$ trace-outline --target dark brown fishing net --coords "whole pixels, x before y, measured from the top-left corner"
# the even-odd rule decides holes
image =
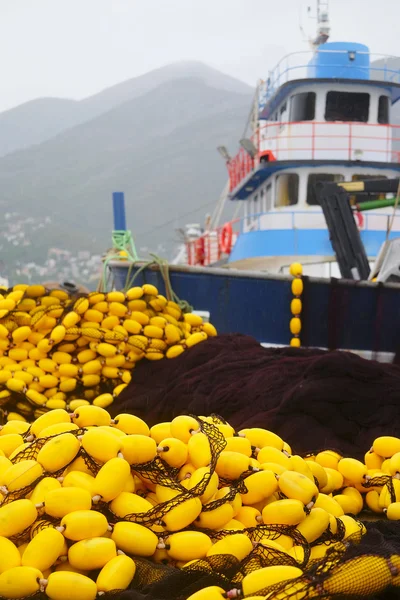
[[[351,353],[289,348],[263,348],[253,338],[239,334],[218,336],[194,347],[173,360],[153,362],[143,361],[137,364],[131,383],[108,409],[113,416],[123,412],[132,412],[144,419],[151,426],[157,422],[168,421],[180,414],[208,415],[214,413],[221,415],[236,429],[261,426],[276,432],[293,446],[297,453],[313,452],[317,449],[337,448],[342,454],[362,459],[376,437],[383,435],[400,435],[400,367],[366,360]]]

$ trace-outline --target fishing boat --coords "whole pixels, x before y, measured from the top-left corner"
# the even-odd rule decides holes
[[[290,317],[290,264],[298,261],[309,278],[310,309],[309,322],[317,315],[307,345],[367,350],[377,346],[392,353],[397,347],[397,313],[394,308],[400,289],[395,283],[387,294],[392,298],[383,322],[375,323],[377,305],[381,314],[381,293],[376,285],[367,281],[379,254],[385,243],[400,236],[400,216],[397,211],[399,190],[389,193],[376,193],[364,182],[393,181],[400,177],[400,126],[391,123],[392,108],[400,98],[400,74],[393,57],[374,56],[362,43],[331,41],[327,1],[317,0],[317,34],[311,42],[312,49],[285,56],[257,87],[247,134],[239,140],[241,149],[233,157],[223,144],[218,149],[226,163],[229,179],[212,215],[203,226],[195,223],[187,226],[184,241],[168,270],[172,286],[196,308],[210,312],[213,323],[222,331],[240,331],[254,335],[262,342],[288,343],[290,336],[287,324]],[[345,270],[338,259],[338,243],[333,243],[332,227],[318,192],[320,184],[337,184],[351,194],[348,199],[354,238],[365,254],[366,267],[363,274],[354,265]],[[342,329],[335,343],[327,332],[331,325],[323,324],[333,306],[341,311]],[[161,272],[156,265],[146,270],[138,264],[129,265],[130,274],[141,268],[140,277],[153,277],[156,270],[157,285],[163,289]],[[111,265],[118,287],[126,284],[128,266],[116,261]],[[219,223],[224,207],[229,201],[237,207],[237,216],[229,222]],[[360,298],[357,294],[365,297],[362,311],[358,311],[361,322],[356,334],[352,335],[354,318]],[[338,290],[346,290],[348,301],[338,300]],[[331,279],[343,276],[353,281],[341,280],[338,287]]]
[[[321,277],[340,276],[335,254],[330,243],[329,232],[315,190],[319,182],[356,182],[360,180],[397,177],[400,172],[400,126],[391,123],[391,109],[400,98],[400,71],[393,68],[394,58],[373,55],[367,46],[359,43],[329,41],[328,3],[320,1],[318,5],[318,30],[310,51],[303,51],[285,56],[257,87],[255,103],[252,110],[248,135],[240,139],[240,150],[233,157],[224,145],[218,147],[226,163],[229,177],[228,185],[212,217],[203,228],[195,224],[187,225],[184,246],[177,253],[175,264],[207,266],[223,265],[228,268],[286,273],[293,260],[302,262],[306,274]],[[373,263],[386,237],[397,237],[400,232],[400,219],[397,215],[391,223],[392,207],[377,209],[364,214],[355,210],[354,214],[369,261]],[[230,202],[238,206],[238,217],[226,223],[217,222],[224,204]]]

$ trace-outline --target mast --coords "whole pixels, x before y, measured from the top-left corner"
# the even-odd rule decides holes
[[[313,49],[316,50],[322,44],[326,43],[328,40],[330,35],[329,12],[329,0],[317,0],[317,33],[315,38],[311,42]],[[310,6],[308,10],[310,13]]]

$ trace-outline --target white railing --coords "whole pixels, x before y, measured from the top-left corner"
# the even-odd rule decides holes
[[[325,160],[368,161],[388,163],[400,163],[400,125],[387,125],[350,122],[311,122],[268,122],[262,125],[251,138],[257,150],[257,155],[253,158],[242,148],[227,164],[229,176],[230,192],[234,191],[267,156],[269,161],[296,160]]]
[[[313,208],[302,210],[292,210],[284,208],[283,209],[249,215],[241,219],[240,233],[246,233],[250,231],[262,231],[288,229],[319,229],[327,229],[325,218],[322,209]],[[360,213],[361,219],[355,214],[356,222],[360,231],[387,231],[390,223],[393,218],[392,231],[400,231],[400,214],[393,216],[392,209],[389,209],[386,213],[365,211]]]
[[[399,146],[400,138],[400,127],[396,125],[384,125],[350,122],[313,122],[299,122],[267,123],[261,126],[258,132],[259,150],[260,157],[265,151],[272,152],[276,160],[302,160],[306,159],[315,160],[355,160],[379,162],[399,162],[399,152],[392,148],[393,144]]]
[[[339,62],[336,64],[332,62],[327,65],[317,65],[312,62],[316,55],[349,55],[349,50],[327,50],[321,49],[314,51],[302,51],[289,54],[283,57],[270,73],[260,93],[259,103],[261,109],[280,86],[292,80],[307,79],[313,77],[312,70],[320,67],[329,69],[339,73],[336,77],[349,78],[352,72],[356,73],[359,72],[359,79],[363,79],[383,81],[390,83],[400,83],[400,70],[393,67],[398,58],[393,56],[378,54],[372,54],[368,52],[357,51],[355,54],[363,57],[368,56],[371,64],[365,65],[352,62],[344,63]],[[374,61],[379,61],[379,66],[373,65]]]

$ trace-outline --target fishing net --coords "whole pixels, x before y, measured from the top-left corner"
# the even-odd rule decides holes
[[[190,563],[179,570],[169,564],[158,564],[140,557],[134,557],[137,569],[129,590],[116,590],[104,596],[135,600],[184,600],[199,589],[216,584],[231,594],[242,594],[243,579],[249,574],[265,567],[274,565],[300,567],[304,574],[293,582],[286,582],[258,590],[257,595],[272,598],[299,600],[305,598],[392,598],[393,586],[400,586],[400,527],[398,523],[381,521],[367,524],[367,534],[362,536],[363,523],[359,521],[360,533],[345,538],[345,529],[337,518],[337,530],[333,533],[330,526],[315,542],[309,543],[294,526],[274,525],[261,525],[243,530],[253,544],[253,549],[241,562],[231,555],[216,555]],[[96,510],[103,512],[110,523],[125,520],[150,526],[162,522],[163,517],[181,503],[204,493],[219,456],[226,443],[220,431],[211,423],[198,419],[202,433],[208,437],[211,454],[210,472],[196,486],[189,490],[183,487],[176,477],[177,473],[157,457],[144,465],[133,465],[133,470],[152,481],[178,491],[178,495],[171,500],[158,505],[148,512],[128,515],[122,519],[113,514],[106,503],[98,503]],[[18,544],[28,541],[44,528],[59,525],[61,521],[44,513],[39,516],[37,522],[11,539]],[[24,460],[35,458],[46,443],[55,436],[33,440],[11,459],[14,464]],[[243,473],[239,480],[230,483],[230,492],[223,498],[209,503],[208,508],[212,510],[233,499],[238,492],[246,493],[246,478],[251,473]],[[6,495],[1,505],[28,496],[42,477],[59,477],[64,469],[44,474],[29,486]],[[303,552],[303,558],[297,559],[269,544],[282,537],[286,537]],[[235,530],[197,529],[207,534],[214,542],[235,534]],[[376,477],[366,483],[366,487],[387,486],[390,493],[393,488],[390,477]],[[73,460],[80,456],[87,460],[87,465],[95,476],[100,466],[81,448]],[[314,546],[329,545],[324,557],[313,560],[309,559]],[[86,430],[82,428],[71,432],[75,436],[82,436]],[[26,440],[32,439],[29,429],[24,436]],[[213,419],[214,423],[224,422],[215,415]],[[34,598],[46,598],[45,594],[37,593]],[[160,533],[160,539],[165,538],[169,533]],[[90,575],[95,578],[99,572],[94,572]]]
[[[285,438],[297,452],[306,453],[317,449],[336,448],[346,455],[361,455],[379,434],[399,434],[399,419],[400,372],[398,367],[368,362],[346,353],[296,350],[265,350],[245,336],[222,336],[195,347],[164,367],[163,362],[137,366],[134,380],[117,401],[114,413],[131,412],[145,419],[149,425],[170,419],[177,414],[214,414],[213,423],[223,423],[220,413],[237,429],[243,426],[264,426]],[[134,556],[136,573],[128,591],[115,590],[103,596],[131,600],[185,600],[192,594],[208,586],[218,585],[233,597],[247,598],[242,589],[245,576],[265,567],[277,565],[295,566],[303,569],[303,575],[294,581],[256,590],[258,595],[271,599],[305,600],[309,598],[330,598],[334,600],[365,598],[387,600],[400,597],[400,523],[381,520],[373,521],[371,512],[359,516],[359,532],[345,539],[345,530],[338,520],[336,531],[329,528],[310,544],[295,527],[280,525],[262,525],[244,530],[253,544],[253,549],[241,562],[229,554],[211,556],[179,568]],[[208,438],[211,455],[210,472],[192,489],[185,489],[177,478],[177,472],[158,457],[146,464],[133,465],[133,471],[152,482],[157,482],[178,492],[173,499],[157,505],[148,512],[128,515],[123,519],[149,526],[162,522],[165,515],[185,501],[198,497],[204,492],[225,443],[223,436],[214,425],[199,418],[201,430]],[[210,502],[205,510],[212,510],[235,497],[236,493],[246,493],[246,480],[250,473],[245,472],[238,480],[222,482],[230,487],[227,496]],[[20,544],[43,527],[59,524],[59,520],[41,514],[37,522],[14,538]],[[29,430],[23,438],[30,444],[13,458],[13,462],[36,457],[44,442],[40,439],[31,441]],[[273,547],[273,542],[284,536],[304,552],[299,560]],[[381,476],[366,482],[365,489],[386,486],[393,500],[394,489],[391,477]],[[238,532],[233,530],[195,529],[217,541]],[[79,452],[94,476],[99,471],[100,465],[81,448]],[[96,507],[113,524],[122,519],[111,513],[108,505],[100,503]],[[15,492],[12,499],[26,497],[36,485],[36,480],[31,486]],[[311,560],[315,547],[327,547],[325,556]],[[78,436],[86,431],[82,429],[70,432]],[[46,598],[46,594],[38,593],[34,598]],[[382,411],[380,398],[384,398],[385,407]],[[56,477],[59,472],[42,475]]]
[[[389,600],[400,597],[400,529],[398,523],[385,521],[368,522],[367,532],[360,540],[357,536],[338,543],[329,549],[323,559],[309,561],[303,576],[294,582],[268,587],[258,591],[256,595],[261,597],[294,600],[313,598],[329,598],[336,600],[363,598]],[[260,544],[256,545],[252,553],[241,562],[229,555],[213,556],[180,570],[167,565],[154,564],[144,559],[137,560],[137,572],[131,590],[121,591],[118,596],[127,600],[184,600],[197,591],[212,585],[220,586],[228,592],[233,589],[240,590],[244,576],[251,572],[267,566],[277,565],[304,566],[308,560],[310,549],[304,539],[299,540],[289,527],[267,527],[270,540],[279,534],[294,535],[296,544],[303,546],[305,557],[303,565],[284,553]],[[257,528],[253,539],[264,536],[267,532]],[[220,532],[219,537],[234,533]],[[252,532],[248,530],[248,534],[252,539]]]
[[[209,340],[167,365],[142,363],[136,370],[134,379],[111,409],[113,413],[133,412],[151,424],[170,420],[179,414],[221,414],[237,429],[260,425],[278,433],[303,455],[327,447],[360,458],[378,435],[400,435],[400,370],[397,366],[365,360],[351,353],[289,348],[279,349],[262,348],[254,339],[240,335],[224,335]],[[367,534],[344,542],[340,524],[336,535],[326,532],[316,543],[331,543],[333,537],[339,545],[322,560],[308,562],[303,589],[262,590],[272,598],[400,598],[400,525],[396,522],[370,520],[366,515]],[[162,600],[168,588],[168,598],[182,599],[199,589],[216,584],[228,590],[243,576],[245,566],[231,558],[217,561],[208,559],[185,573],[178,573],[166,565],[163,577],[159,567],[156,581],[142,588],[140,592],[125,592],[121,597],[136,599],[148,597]],[[270,549],[263,553],[256,547],[250,563],[260,566],[275,564],[276,552]],[[386,485],[393,501],[395,497],[391,477],[382,477],[366,483],[366,489]],[[296,545],[304,544],[306,565],[311,547],[296,539]],[[275,532],[271,528],[267,536],[272,540],[281,533],[278,526]]]
[[[162,421],[168,421],[180,414],[220,414],[236,429],[258,426],[263,426],[277,433],[301,453],[313,452],[317,449],[338,449],[342,454],[362,458],[374,439],[381,435],[400,435],[400,370],[398,366],[365,360],[352,353],[289,348],[263,348],[253,338],[242,335],[221,335],[207,341],[168,363],[160,362],[156,364],[143,362],[137,365],[133,380],[109,409],[113,415],[123,412],[131,412],[145,419],[149,425]]]
[[[361,543],[351,543],[341,544],[327,552],[324,559],[310,562],[302,577],[291,582],[263,588],[256,595],[270,599],[295,600],[314,598],[329,598],[333,600],[357,599],[382,600],[392,600],[400,598],[400,553],[399,530],[396,523],[380,521],[370,525]],[[214,556],[198,562],[194,566],[179,570],[171,566],[155,563],[139,557],[135,558],[137,570],[130,590],[118,590],[105,594],[103,598],[116,597],[126,600],[184,600],[197,591],[212,585],[220,586],[228,592],[233,589],[240,590],[244,576],[258,569],[276,564],[294,566],[295,561],[286,555],[270,549],[257,546],[251,554],[242,562],[229,555]],[[37,593],[34,598],[48,598],[45,594]]]

